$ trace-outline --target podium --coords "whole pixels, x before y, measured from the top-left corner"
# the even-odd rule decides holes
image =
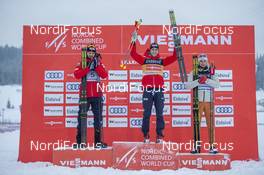
[[[141,169],[150,170],[162,170],[167,169],[172,170],[176,170],[180,168],[189,168],[214,171],[227,170],[231,168],[231,159],[229,154],[220,153],[216,154],[203,153],[199,154],[181,153],[177,150],[170,149],[163,144],[151,143],[146,144],[141,142],[113,142],[112,146],[105,149],[75,149],[71,148],[63,149],[59,149],[53,150],[53,164],[56,165],[70,167],[74,168],[83,167],[100,167],[107,168],[112,167],[117,169],[126,170],[143,170]]]

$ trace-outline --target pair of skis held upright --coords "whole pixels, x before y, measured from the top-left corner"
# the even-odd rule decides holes
[[[180,76],[182,83],[187,82],[187,75],[185,66],[184,59],[182,52],[181,41],[179,33],[175,30],[177,30],[177,26],[174,11],[170,10],[169,13],[171,23],[173,39],[174,44],[177,55],[179,68]],[[87,144],[87,105],[86,84],[86,76],[84,76],[81,80],[81,87],[82,89],[80,95],[80,115],[79,113],[80,121],[81,143]],[[193,104],[194,126],[194,141],[196,147],[196,141],[200,141],[200,127],[199,122],[198,93],[198,89],[197,87],[193,89]],[[82,67],[84,70],[87,66],[86,57],[87,59],[87,48],[82,48]],[[197,59],[193,58],[193,68],[194,75],[193,73],[194,79],[198,79],[198,71],[197,67],[198,63]],[[135,31],[138,31],[140,26],[143,20],[139,20],[135,22]],[[129,46],[128,51],[130,50],[133,43],[132,41]],[[126,68],[125,65],[121,65],[121,68]],[[200,152],[200,149],[198,148],[197,152]]]

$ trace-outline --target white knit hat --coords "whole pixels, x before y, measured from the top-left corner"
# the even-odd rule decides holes
[[[206,60],[208,63],[208,58],[206,54],[202,53],[203,54],[199,54],[198,59],[199,63],[201,60]]]

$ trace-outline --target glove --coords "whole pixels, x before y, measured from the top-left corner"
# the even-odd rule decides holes
[[[205,83],[207,79],[207,77],[205,76],[201,76],[198,81],[200,84],[205,84]]]
[[[132,42],[136,42],[136,41],[138,37],[137,32],[135,30],[132,34],[131,42],[132,40]]]

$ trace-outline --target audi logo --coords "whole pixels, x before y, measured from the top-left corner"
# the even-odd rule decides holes
[[[47,79],[63,79],[64,75],[63,72],[46,72],[45,77]]]
[[[185,90],[186,89],[184,84],[173,84],[173,89],[176,90]]]
[[[67,84],[66,88],[68,89],[66,90],[75,91],[79,90],[80,86],[79,84]]]
[[[131,119],[130,123],[132,127],[133,126],[142,126],[142,119]]]
[[[126,114],[127,112],[127,111],[126,107],[114,107],[110,108],[110,113],[113,114]]]
[[[232,113],[233,112],[233,108],[231,107],[216,107],[216,113]]]

